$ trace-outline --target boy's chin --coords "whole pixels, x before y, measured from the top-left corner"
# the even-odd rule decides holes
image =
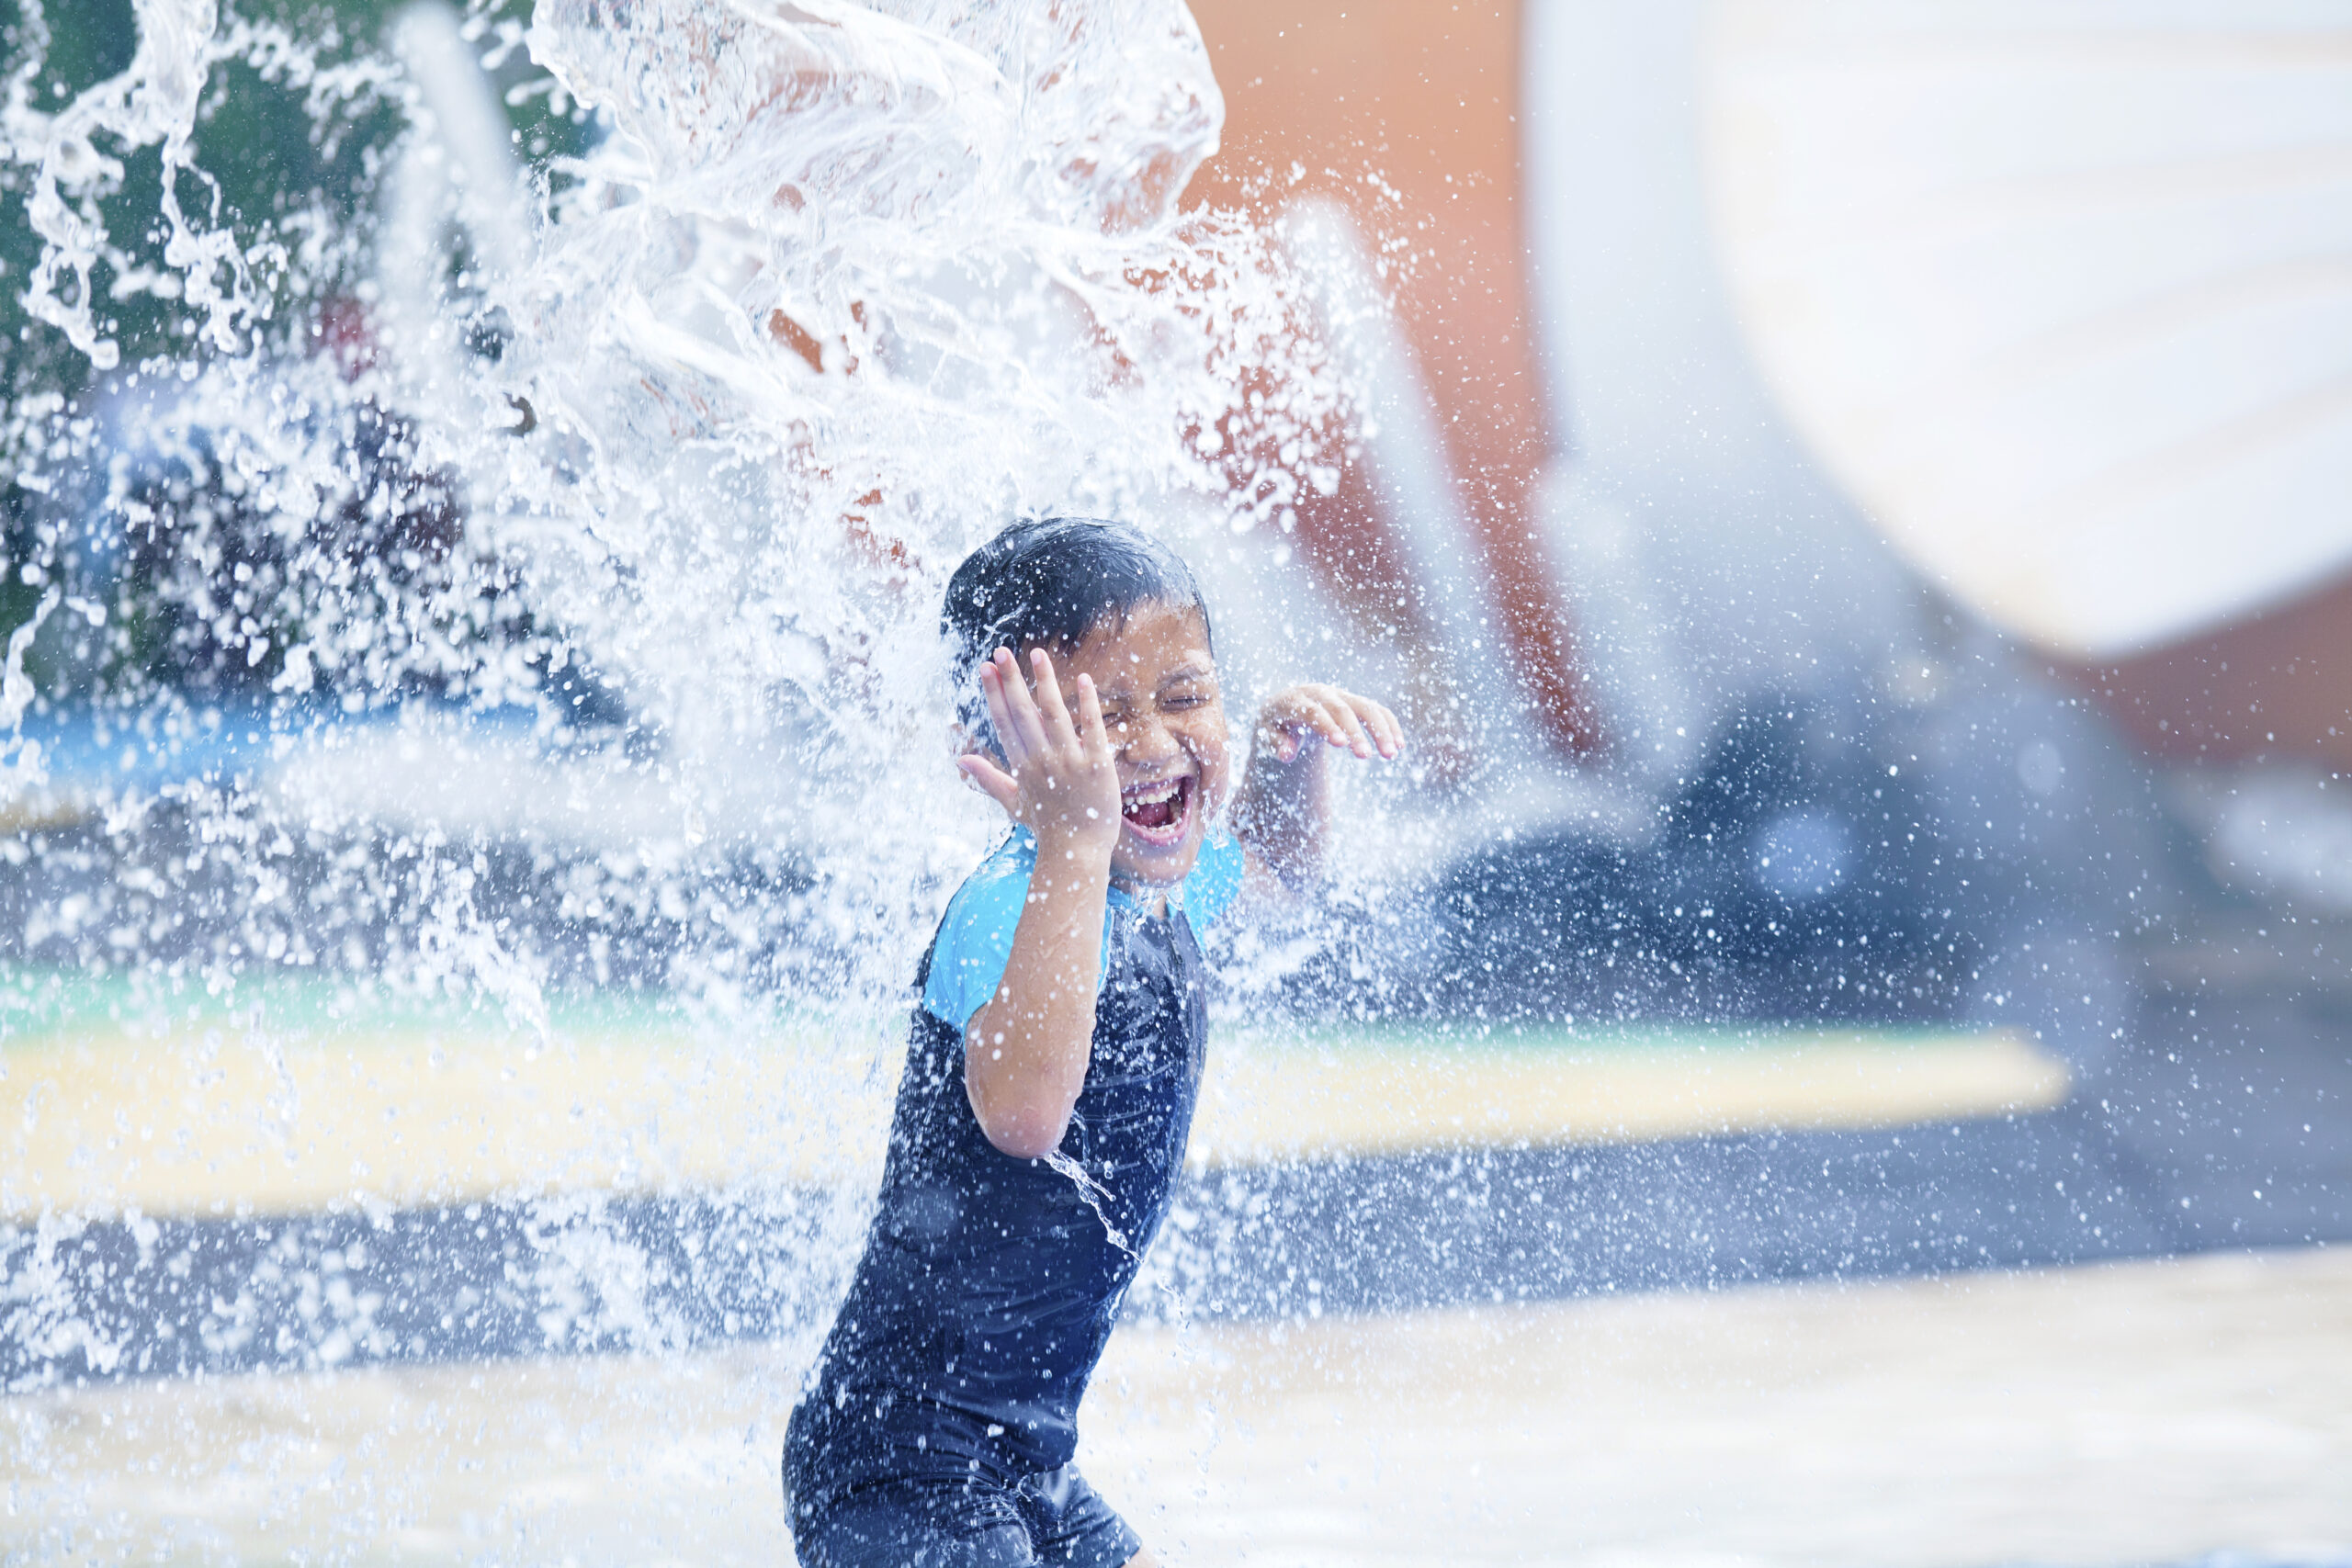
[[[1131,835],[1123,834],[1114,852],[1111,868],[1114,881],[1137,888],[1164,893],[1181,884],[1193,869],[1201,847],[1202,836],[1196,829],[1173,845],[1139,844]]]

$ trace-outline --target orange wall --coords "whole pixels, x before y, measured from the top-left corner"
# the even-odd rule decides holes
[[[2105,699],[2138,741],[2156,755],[2181,761],[2298,761],[2335,769],[2352,768],[2352,581],[2340,581],[2249,622],[2109,666],[2073,672],[2080,682]]]
[[[1323,196],[1347,207],[1371,243],[1404,242],[1402,270],[1391,278],[1399,321],[1415,351],[1498,602],[1516,669],[1548,735],[1566,750],[1582,751],[1598,743],[1598,729],[1532,513],[1532,483],[1548,451],[1519,195],[1519,7],[1516,4],[1386,0],[1195,0],[1193,6],[1228,107],[1223,149],[1195,180],[1189,200],[1246,204],[1266,218],[1303,193]],[[1394,604],[1394,555],[1380,537],[1376,502],[1363,474],[1346,478],[1339,495],[1300,510],[1317,561],[1360,604]]]

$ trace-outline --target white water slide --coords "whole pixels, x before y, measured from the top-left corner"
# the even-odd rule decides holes
[[[2352,568],[2352,0],[1718,0],[1701,70],[1702,147],[1716,240],[1744,333],[1793,424],[1904,554],[1962,603],[2052,652],[2094,659],[2128,655],[2254,616]]]

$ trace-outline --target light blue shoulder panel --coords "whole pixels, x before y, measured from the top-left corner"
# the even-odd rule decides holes
[[[967,1027],[973,1014],[996,993],[1009,961],[1017,925],[1024,906],[1035,860],[1035,840],[1025,833],[1015,833],[987,858],[952,897],[935,940],[922,997],[925,1010],[959,1029]]]
[[[925,1010],[962,1030],[1001,987],[1035,864],[1035,839],[1017,829],[976,870],[953,897],[939,929],[922,999]],[[1216,829],[1207,837],[1176,898],[1198,937],[1228,910],[1241,890],[1244,870],[1243,850],[1230,834]],[[1133,897],[1114,888],[1110,895],[1111,919],[1135,914]],[[1099,974],[1107,974],[1112,920],[1106,919]]]

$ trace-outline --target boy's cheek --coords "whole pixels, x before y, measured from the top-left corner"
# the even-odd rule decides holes
[[[1222,807],[1230,793],[1229,754],[1224,718],[1220,710],[1182,738],[1183,743],[1199,771],[1204,797],[1203,818],[1212,818]]]
[[[1222,747],[1217,747],[1213,753],[1199,757],[1206,798],[1204,802],[1204,819],[1214,818],[1225,806],[1231,793],[1231,776],[1227,755]]]

